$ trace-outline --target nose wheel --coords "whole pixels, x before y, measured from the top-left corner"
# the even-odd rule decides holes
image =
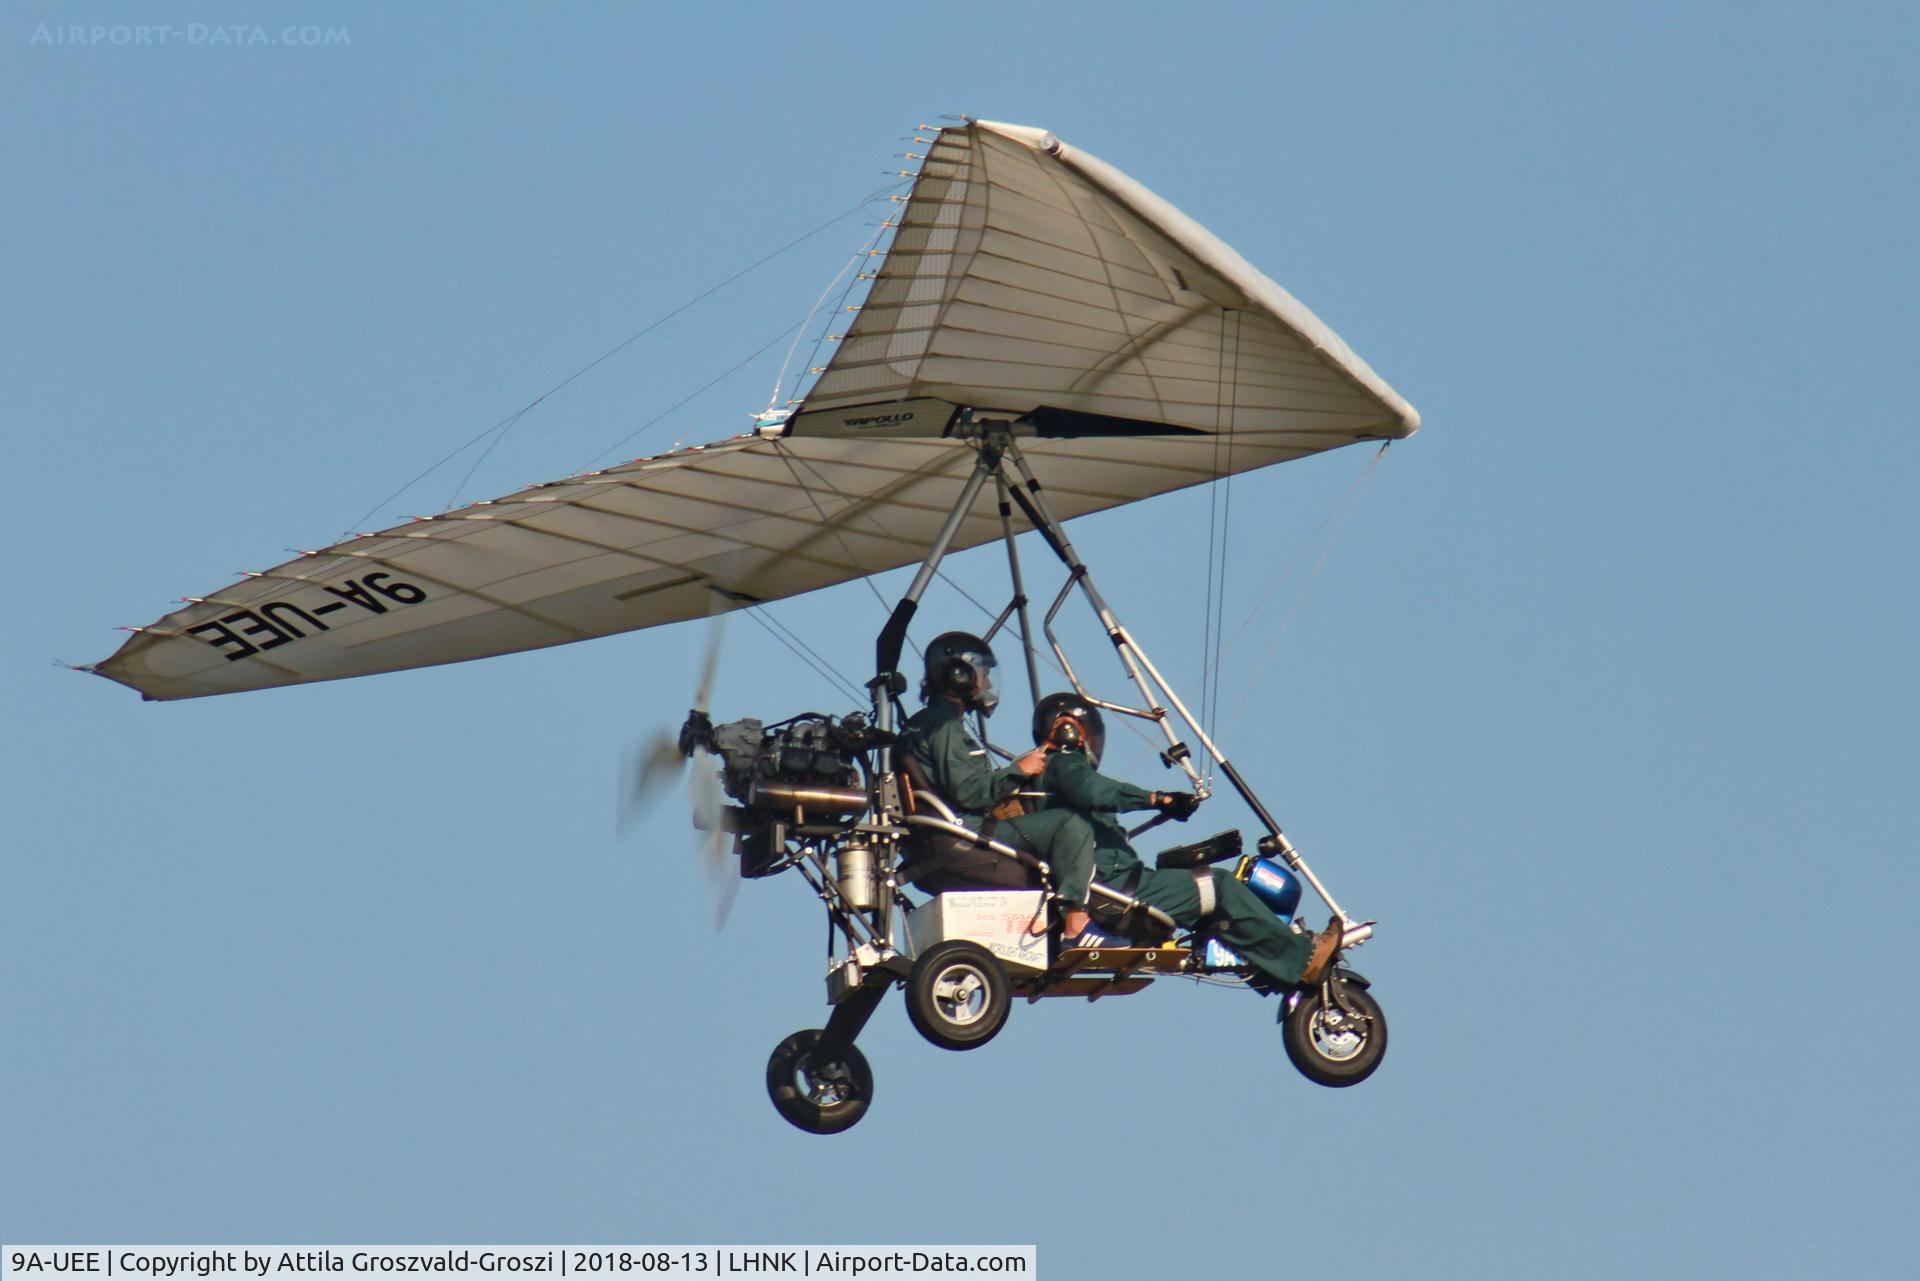
[[[1337,977],[1306,993],[1284,1020],[1283,1043],[1290,1060],[1305,1077],[1319,1084],[1334,1088],[1349,1087],[1367,1079],[1378,1067],[1387,1048],[1387,1024],[1380,1006],[1360,984]]]
[[[873,1074],[862,1052],[850,1043],[830,1053],[820,1054],[821,1029],[808,1029],[794,1033],[776,1047],[767,1065],[767,1088],[772,1103],[783,1118],[798,1128],[813,1134],[834,1134],[848,1129],[861,1119],[873,1098]]]

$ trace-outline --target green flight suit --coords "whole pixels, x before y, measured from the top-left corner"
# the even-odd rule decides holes
[[[1152,808],[1151,791],[1099,774],[1081,750],[1051,750],[1040,784],[1050,796],[1044,814],[1063,810],[1085,815],[1096,835],[1095,865],[1100,880],[1170,914],[1180,925],[1190,927],[1201,919],[1202,893],[1195,870],[1148,869],[1133,850],[1117,811]],[[1294,986],[1311,954],[1312,939],[1296,933],[1231,872],[1215,867],[1210,870],[1214,901],[1210,932],[1236,951],[1265,979],[1277,986]]]
[[[900,740],[913,754],[935,791],[973,828],[981,827],[989,811],[1028,780],[1010,765],[995,769],[989,765],[987,754],[968,731],[960,708],[946,699],[936,699],[906,721]],[[1069,810],[1056,809],[997,821],[989,835],[1004,842],[1018,844],[1049,863],[1058,897],[1069,906],[1084,906],[1094,871],[1095,835],[1088,819]]]

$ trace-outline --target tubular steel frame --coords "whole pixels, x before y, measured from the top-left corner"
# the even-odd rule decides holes
[[[977,450],[974,467],[908,589],[897,604],[878,645],[878,672],[870,685],[875,725],[894,730],[894,710],[906,683],[898,668],[906,627],[958,531],[990,478],[995,484],[1014,597],[993,623],[996,633],[1014,612],[1019,615],[1029,683],[1037,704],[1039,688],[1032,633],[1017,551],[1010,499],[1068,570],[1068,579],[1042,620],[1043,635],[1077,694],[1102,709],[1155,722],[1167,740],[1162,759],[1181,768],[1203,800],[1210,792],[1171,718],[1176,714],[1270,835],[1265,845],[1311,885],[1332,913],[1346,923],[1345,946],[1356,945],[1372,935],[1372,922],[1355,923],[1335,900],[1246,781],[1204,729],[1112,610],[1053,512],[1044,491],[1013,436],[1011,423],[979,420],[964,416],[954,431]],[[1098,698],[1087,691],[1054,632],[1053,623],[1076,587],[1090,606],[1146,707],[1136,708]],[[878,799],[888,827],[898,827],[903,816],[887,770],[880,773],[888,781]]]

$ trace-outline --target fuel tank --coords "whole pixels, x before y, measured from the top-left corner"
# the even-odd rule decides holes
[[[1269,906],[1282,921],[1291,922],[1300,902],[1303,888],[1301,880],[1277,861],[1264,857],[1258,857],[1252,860],[1246,882],[1253,893]]]

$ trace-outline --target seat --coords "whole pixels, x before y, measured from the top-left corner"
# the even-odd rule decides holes
[[[923,892],[933,894],[966,889],[1047,888],[1051,868],[1035,855],[973,829],[933,789],[917,759],[896,744],[891,757],[908,810],[904,820],[910,832],[904,844],[901,876]],[[1090,906],[1098,919],[1139,939],[1161,940],[1172,936],[1178,927],[1169,914],[1095,880],[1089,887]]]
[[[925,893],[935,894],[958,889],[1043,888],[1049,870],[1043,860],[973,829],[935,792],[916,758],[897,744],[893,752],[893,765],[900,778],[908,810],[905,820],[910,832],[903,851],[902,876]]]

